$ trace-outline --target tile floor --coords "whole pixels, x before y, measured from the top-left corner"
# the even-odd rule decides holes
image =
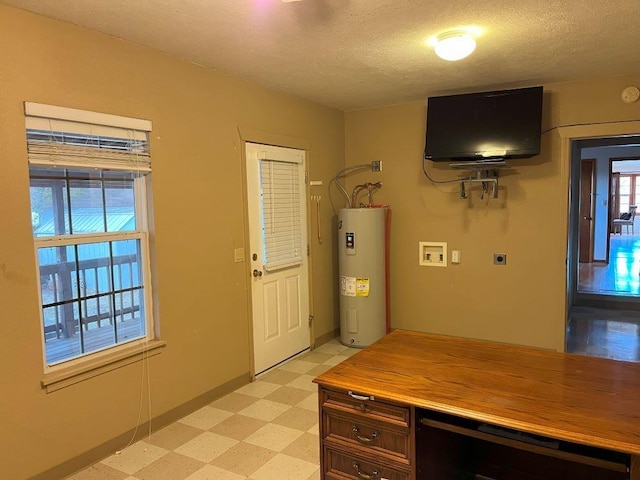
[[[69,480],[319,480],[319,452],[317,386],[311,381],[314,377],[358,351],[342,345],[335,339],[314,350],[286,363],[259,377],[256,381],[241,388],[135,443],[118,454],[113,455],[71,476]]]
[[[69,477],[68,480],[319,480],[319,457],[317,386],[311,382],[313,378],[360,350],[345,347],[335,339],[284,364],[261,376],[253,383],[246,385],[128,447],[119,454],[115,454]],[[639,321],[628,323],[629,328],[636,328],[630,338],[635,339],[635,343],[620,345],[608,337],[596,342],[580,328],[585,318],[572,318],[568,339],[568,352],[640,362]],[[595,351],[596,346],[604,352]]]

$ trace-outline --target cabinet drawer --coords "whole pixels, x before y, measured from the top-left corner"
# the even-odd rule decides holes
[[[410,437],[408,428],[404,428],[383,422],[367,422],[365,417],[329,411],[323,411],[323,431],[324,439],[328,442],[335,442],[345,448],[365,448],[371,454],[387,457],[395,461],[401,461],[408,465],[410,448]]]
[[[325,475],[324,479],[347,480],[410,480],[410,473],[401,471],[390,468],[371,462],[362,459],[357,456],[338,452],[331,449],[326,449],[324,457],[325,461],[324,469]]]
[[[408,407],[390,404],[369,398],[365,394],[361,399],[359,394],[350,395],[346,393],[332,391],[322,389],[322,408],[328,411],[334,410],[353,413],[369,418],[378,422],[381,421],[395,424],[399,426],[410,427],[410,411]]]

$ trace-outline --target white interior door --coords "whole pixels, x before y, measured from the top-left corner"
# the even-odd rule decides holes
[[[305,174],[305,152],[301,150],[247,143],[246,147],[248,208],[253,318],[253,339],[255,375],[262,372],[310,347],[307,241],[307,220]]]

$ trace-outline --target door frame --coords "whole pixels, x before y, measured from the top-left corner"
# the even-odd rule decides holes
[[[623,122],[591,124],[561,127],[557,128],[560,140],[560,149],[561,175],[563,184],[567,186],[568,200],[566,215],[563,215],[567,229],[565,240],[567,248],[565,295],[565,323],[558,330],[558,345],[564,352],[566,349],[566,330],[571,307],[576,304],[578,272],[577,235],[579,231],[579,209],[577,203],[579,196],[579,175],[576,179],[576,171],[579,172],[581,159],[579,153],[578,141],[593,139],[621,138],[640,135],[640,121],[631,120]]]
[[[252,269],[251,262],[247,255],[250,255],[250,230],[248,208],[248,203],[246,143],[255,143],[279,147],[296,149],[305,151],[306,167],[307,173],[310,169],[311,161],[311,141],[308,139],[248,128],[238,127],[238,143],[234,145],[234,149],[240,151],[242,186],[243,218],[243,247],[245,255],[244,266],[244,276],[246,315],[246,322],[248,331],[249,365],[249,373],[251,383],[256,379],[254,351],[253,324],[253,312],[251,288],[251,273]],[[308,284],[309,312],[310,318],[314,319],[313,274],[313,248],[311,248],[310,235],[311,201],[306,201],[306,212],[307,236],[309,248],[309,254],[307,258],[308,268]],[[309,326],[310,346],[311,351],[315,348],[315,321],[311,321]],[[305,194],[308,200],[310,193],[308,180],[305,184]]]

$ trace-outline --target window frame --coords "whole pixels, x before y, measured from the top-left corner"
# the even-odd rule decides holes
[[[103,356],[106,352],[127,346],[140,345],[155,339],[155,325],[153,317],[151,290],[151,267],[149,259],[147,204],[142,199],[146,198],[146,184],[148,179],[146,175],[133,178],[136,225],[136,230],[121,232],[105,232],[85,234],[68,234],[43,237],[33,237],[39,296],[41,340],[42,344],[44,372],[49,373],[64,368],[82,364],[85,359],[93,355],[97,357]],[[41,278],[39,256],[38,252],[40,248],[61,247],[76,247],[82,245],[138,239],[140,247],[140,271],[142,278],[142,292],[144,304],[144,316],[145,336],[126,342],[114,344],[64,360],[49,364],[47,360]]]
[[[66,163],[68,157],[61,156],[58,161],[55,151],[44,160],[37,158],[33,160],[29,150],[29,189],[31,184],[32,169],[53,171],[63,169],[74,171],[102,171],[118,170],[133,174],[133,195],[135,222],[135,229],[126,231],[110,231],[87,233],[69,233],[39,237],[32,231],[39,311],[40,339],[42,350],[43,373],[42,386],[49,393],[84,380],[159,353],[166,343],[159,339],[159,323],[156,315],[157,305],[154,296],[154,286],[151,259],[150,229],[151,225],[151,169],[150,156],[138,163],[138,156],[132,160],[104,157],[107,161],[102,161],[97,149],[95,157],[84,157],[79,163],[72,158],[70,163]],[[136,241],[139,249],[138,258],[139,283],[141,287],[140,299],[143,304],[144,318],[140,320],[140,326],[144,325],[144,336],[120,343],[116,343],[60,361],[48,363],[45,341],[45,318],[39,250],[43,248],[69,246],[76,247],[98,243],[118,242],[128,240]],[[94,128],[100,131],[116,131],[129,130],[138,138],[144,132],[148,146],[151,129],[150,121],[54,106],[25,102],[26,132],[33,131],[34,127],[48,121],[53,125],[75,125],[79,128]],[[79,318],[79,328],[83,328]]]
[[[624,213],[629,211],[631,205],[638,205],[637,197],[640,193],[639,191],[638,193],[637,182],[640,177],[640,173],[626,173],[619,173],[618,190],[616,193],[617,197],[618,204],[619,214]],[[629,204],[626,210],[624,211],[620,208],[621,204],[621,192],[622,188],[621,181],[625,177],[629,179],[629,191],[628,195],[629,199]],[[626,192],[623,196],[627,196]]]

